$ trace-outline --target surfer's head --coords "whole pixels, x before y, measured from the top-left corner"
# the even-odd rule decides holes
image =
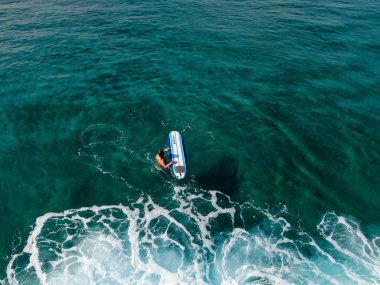
[[[164,157],[164,153],[165,153],[163,149],[161,149],[158,151],[158,155],[163,158]]]

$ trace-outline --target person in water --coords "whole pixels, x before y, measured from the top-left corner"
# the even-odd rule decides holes
[[[156,160],[156,166],[161,170],[166,169],[173,165],[177,163],[177,161],[169,162],[171,163],[166,163],[165,157],[164,159],[165,152],[166,152],[171,148],[167,148],[165,149],[160,149],[157,154],[155,158]]]

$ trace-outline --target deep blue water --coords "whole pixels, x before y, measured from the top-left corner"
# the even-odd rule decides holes
[[[380,284],[380,12],[379,1],[123,1],[31,1],[0,1],[0,258],[0,283],[7,284]],[[186,143],[188,160],[187,179],[180,181],[161,173],[153,166],[157,149],[164,147],[167,133],[178,129]]]

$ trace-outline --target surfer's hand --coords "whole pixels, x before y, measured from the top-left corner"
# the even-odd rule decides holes
[[[173,161],[173,164],[177,164],[177,161]]]
[[[171,149],[170,148],[167,148],[163,151],[167,151]]]

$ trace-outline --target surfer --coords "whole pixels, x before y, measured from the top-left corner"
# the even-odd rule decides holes
[[[160,149],[157,154],[155,158],[156,160],[156,166],[161,170],[169,168],[172,165],[177,163],[177,161],[169,162],[171,163],[166,163],[166,161],[164,157],[165,153],[166,152],[171,148],[166,148],[164,149]]]

